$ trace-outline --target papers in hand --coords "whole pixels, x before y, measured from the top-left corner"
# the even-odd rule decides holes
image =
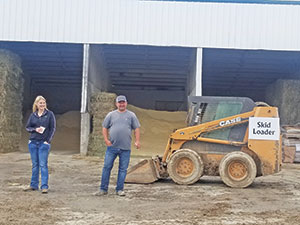
[[[45,127],[41,126],[39,128],[39,133],[42,134],[43,134],[43,133],[45,129]]]

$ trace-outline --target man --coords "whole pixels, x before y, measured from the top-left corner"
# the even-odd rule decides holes
[[[101,190],[95,194],[98,196],[106,195],[108,192],[109,180],[112,167],[117,156],[119,157],[119,166],[117,182],[116,190],[116,194],[120,196],[125,196],[124,189],[124,184],[130,159],[131,147],[131,136],[132,130],[134,130],[135,138],[135,146],[138,150],[140,147],[140,124],[135,114],[127,109],[127,101],[125,95],[121,95],[116,98],[116,103],[117,109],[107,114],[102,124],[102,131],[105,142],[107,147],[102,174],[100,189]]]

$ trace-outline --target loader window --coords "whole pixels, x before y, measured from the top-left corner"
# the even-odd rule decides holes
[[[189,96],[190,108],[187,123],[188,121],[188,126],[193,126],[228,117],[251,111],[256,105],[251,99],[243,97],[229,97],[207,96]],[[222,140],[238,141],[241,142],[244,140],[245,135],[248,125],[246,121],[245,123],[226,128],[222,128],[214,131],[205,133],[200,136],[204,137]]]
[[[226,117],[232,116],[240,113],[243,106],[242,103],[227,103],[229,102],[224,103],[220,102],[218,105],[216,113],[216,115],[215,119],[220,119]]]
[[[208,112],[209,121],[216,120],[227,117],[239,114],[242,110],[243,104],[239,102],[219,102],[218,104],[214,104],[214,105]],[[229,140],[229,138],[230,132],[233,127],[228,127],[230,128],[225,128],[218,130],[217,130],[203,134],[203,137],[225,140]]]
[[[202,117],[201,123],[209,122],[213,120],[215,120],[216,113],[218,106],[218,104],[207,104],[206,102],[206,109],[204,115]]]

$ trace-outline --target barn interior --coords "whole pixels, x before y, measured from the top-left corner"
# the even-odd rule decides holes
[[[101,91],[127,95],[129,103],[141,108],[168,111],[187,111],[187,98],[195,85],[194,81],[197,74],[197,48],[130,45],[89,44],[87,67],[88,71],[88,89],[89,95]],[[47,100],[48,108],[56,114],[59,124],[63,124],[64,129],[58,127],[54,149],[67,149],[79,151],[80,129],[80,111],[82,99],[82,82],[84,50],[83,44],[73,44],[26,42],[0,42],[0,49],[6,49],[18,55],[21,59],[24,79],[23,109],[24,123],[28,117],[35,97],[42,94]],[[286,51],[244,50],[204,48],[202,52],[202,65],[201,69],[202,89],[202,95],[211,96],[234,96],[249,97],[256,101],[263,101],[278,106],[284,102],[284,96],[290,96],[291,92],[283,91],[291,88],[278,82],[284,80],[290,80],[294,89],[298,90],[300,73],[300,52]],[[66,133],[71,135],[71,144],[64,143]],[[282,108],[293,107],[293,102],[288,100],[288,105]],[[292,120],[294,121],[300,119],[296,112]],[[293,95],[294,101],[299,100],[297,95]],[[27,138],[23,138],[24,145]],[[286,113],[283,108],[282,114]]]
[[[216,49],[204,49],[203,60],[203,95],[216,96],[243,96],[252,98],[255,101],[270,101],[266,92],[269,91],[269,86],[279,80],[299,80],[300,76],[300,52],[290,51],[291,52],[283,51],[249,50]]]
[[[21,151],[26,151],[29,134],[26,131],[24,127],[32,109],[32,105],[36,96],[41,95],[45,97],[47,101],[47,107],[55,113],[57,121],[57,131],[52,146],[52,150],[66,150],[79,152],[80,120],[81,87],[82,71],[82,56],[83,48],[81,44],[37,43],[39,42],[0,42],[0,49],[8,50],[18,55],[21,60],[21,67],[23,71],[24,84],[22,112],[23,110],[23,120],[22,137],[20,147]],[[67,137],[71,141],[65,141]]]

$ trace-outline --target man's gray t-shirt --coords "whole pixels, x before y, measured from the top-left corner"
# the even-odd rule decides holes
[[[109,138],[112,144],[112,147],[119,148],[125,150],[130,150],[131,148],[131,138],[132,130],[136,130],[135,129],[140,127],[140,124],[135,114],[127,109],[125,112],[120,112],[117,110],[115,110],[109,113],[108,113],[104,120],[102,124],[103,127],[109,129],[109,134],[110,138]]]

